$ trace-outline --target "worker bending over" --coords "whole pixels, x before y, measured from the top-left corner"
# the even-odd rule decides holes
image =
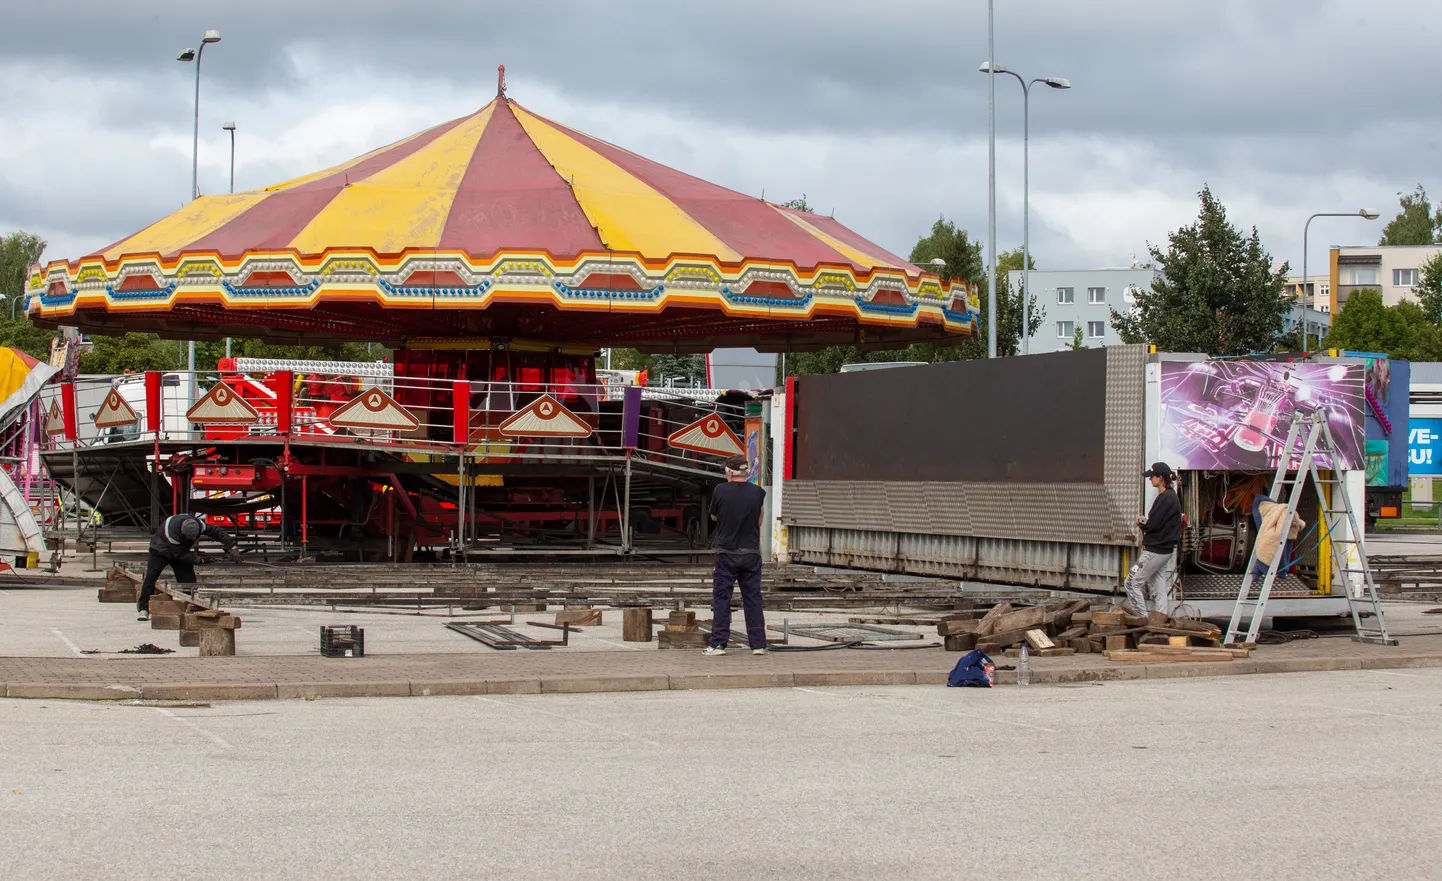
[[[204,536],[220,543],[229,557],[238,563],[240,558],[235,539],[218,526],[210,525],[197,515],[186,513],[168,517],[152,537],[149,545],[148,562],[138,602],[139,620],[149,620],[148,603],[155,590],[156,581],[167,565],[171,568],[177,582],[189,584],[197,581],[194,565],[199,556],[193,550],[200,537]]]
[[[1147,594],[1144,588],[1150,584],[1151,609],[1169,614],[1170,578],[1166,567],[1175,552],[1181,533],[1181,509],[1178,497],[1173,487],[1175,474],[1165,462],[1157,462],[1143,474],[1159,492],[1146,517],[1138,518],[1137,523],[1143,530],[1143,550],[1137,562],[1131,569],[1125,584],[1127,603],[1135,614],[1145,616],[1148,610]]]
[[[731,603],[733,585],[739,582],[744,610],[748,642],[753,655],[765,655],[767,646],[761,587],[760,529],[762,525],[765,489],[748,481],[749,463],[745,456],[730,457],[725,464],[727,480],[713,491],[709,514],[715,522],[715,563],[713,581],[713,613],[712,630],[704,654],[710,656],[725,654],[730,635]]]

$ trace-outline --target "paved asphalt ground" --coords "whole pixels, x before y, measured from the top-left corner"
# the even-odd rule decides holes
[[[243,702],[198,706],[143,706],[47,700],[0,700],[0,863],[5,878],[769,878],[1104,878],[1437,879],[1442,858],[1436,819],[1442,815],[1442,669],[1294,674],[981,690],[911,687]]]

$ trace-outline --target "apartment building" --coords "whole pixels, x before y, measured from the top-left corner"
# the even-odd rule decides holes
[[[1112,326],[1111,310],[1127,311],[1135,301],[1134,291],[1148,290],[1159,272],[1151,267],[1082,270],[1031,270],[1030,281],[1039,307],[1045,310],[1045,321],[1031,339],[1029,349],[1031,353],[1051,352],[1071,348],[1077,329],[1082,330],[1082,344],[1092,348],[1121,344],[1121,339]],[[1013,292],[1022,288],[1022,271],[1013,270],[1008,273],[1008,281]]]
[[[1442,244],[1411,246],[1335,246],[1330,249],[1330,273],[1331,309],[1333,313],[1341,309],[1352,292],[1359,289],[1370,288],[1380,290],[1385,305],[1392,306],[1411,295],[1420,278],[1421,266],[1430,258],[1442,251]]]

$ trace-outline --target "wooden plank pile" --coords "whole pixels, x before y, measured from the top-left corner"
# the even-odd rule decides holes
[[[1223,660],[1245,656],[1246,649],[1220,649],[1221,629],[1200,619],[1173,618],[1156,611],[1140,617],[1120,606],[1089,608],[1089,601],[1078,599],[1016,609],[1008,603],[998,604],[979,618],[965,612],[941,618],[936,627],[948,651],[969,651],[973,649],[1014,654],[1026,643],[1032,656],[1060,656],[1081,653],[1105,653],[1110,660],[1180,661]]]
[[[694,611],[671,611],[665,628],[657,634],[658,649],[694,649],[705,648],[707,641],[707,634],[701,632]]]

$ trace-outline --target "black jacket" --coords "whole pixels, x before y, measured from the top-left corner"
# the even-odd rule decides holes
[[[200,537],[208,537],[220,543],[228,550],[236,544],[235,539],[218,526],[207,524],[194,514],[179,514],[167,518],[151,539],[149,545],[150,551],[172,560],[191,562],[195,561],[194,547],[199,538],[192,540],[185,538],[181,533],[181,524],[189,518],[201,522],[202,526]]]
[[[1181,510],[1179,501],[1175,491],[1169,488],[1160,493],[1154,501],[1145,522],[1143,540],[1143,546],[1146,550],[1166,554],[1174,552],[1181,536]]]

